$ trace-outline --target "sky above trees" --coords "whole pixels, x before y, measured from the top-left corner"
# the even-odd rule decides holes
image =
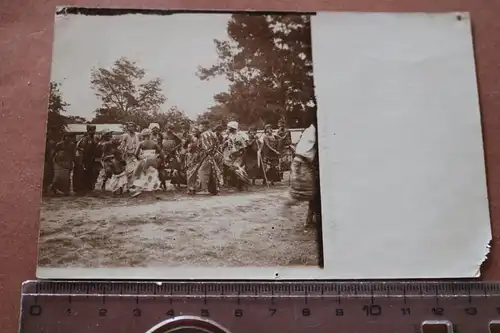
[[[161,78],[164,92],[168,99],[165,104],[165,109],[175,105],[193,119],[213,105],[213,95],[228,89],[228,81],[222,77],[203,83],[196,75],[197,66],[209,66],[218,61],[213,39],[227,39],[227,23],[230,18],[230,14],[198,15],[188,15],[157,16],[149,15],[98,16],[83,16],[73,15],[57,18],[55,28],[55,37],[51,80],[59,83],[59,88],[68,105],[67,114],[92,119],[94,111],[101,106],[101,102],[95,95],[90,83],[91,69],[111,67],[116,60],[123,57],[135,62],[146,71],[145,79]]]
[[[277,125],[278,121],[284,120],[288,127],[305,127],[316,110],[314,87],[310,17],[305,15],[261,15],[241,14],[191,14],[164,16],[142,15],[108,16],[72,16],[57,18],[56,23],[52,84],[64,102],[64,114],[67,119],[81,122],[80,116],[94,123],[123,123],[131,120],[143,126],[156,121],[162,126],[168,122],[184,127],[192,120],[209,120],[214,127],[235,119],[245,128],[251,126],[262,127],[266,124]],[[110,29],[101,32],[95,31],[104,20]]]

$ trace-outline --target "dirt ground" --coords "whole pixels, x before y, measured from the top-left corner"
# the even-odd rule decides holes
[[[317,265],[319,257],[315,231],[305,231],[304,226],[307,209],[306,203],[293,208],[289,214],[284,214],[282,204],[287,194],[287,186],[275,185],[269,189],[261,185],[257,185],[244,192],[223,191],[217,197],[201,194],[187,197],[184,190],[164,192],[153,194],[143,194],[136,198],[125,197],[119,198],[103,195],[88,197],[55,197],[43,199],[41,211],[41,229],[39,255],[39,265],[45,267],[107,267],[190,266],[234,267],[249,266],[292,266]]]

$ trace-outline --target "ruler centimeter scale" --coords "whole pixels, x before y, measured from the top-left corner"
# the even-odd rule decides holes
[[[22,285],[20,333],[168,333],[346,333],[500,333],[500,283],[476,282],[222,282],[136,282],[29,281]]]

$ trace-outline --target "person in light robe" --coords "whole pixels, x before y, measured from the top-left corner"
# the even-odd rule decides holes
[[[291,166],[290,182],[289,197],[285,204],[285,214],[290,207],[297,205],[299,202],[309,202],[309,208],[306,223],[307,227],[312,226],[314,222],[318,222],[320,215],[319,166],[318,168],[317,136],[315,123],[311,123],[303,132],[296,146],[295,153]]]
[[[162,155],[163,154],[161,149],[157,142],[152,139],[152,132],[148,129],[141,130],[141,137],[144,139],[139,144],[136,150],[135,155],[136,159],[139,161],[134,172],[134,179],[130,188],[133,197],[137,196],[144,192],[154,192],[160,188],[160,182],[158,170],[158,162]]]
[[[126,164],[126,168],[127,176],[129,181],[129,185],[132,185],[134,172],[138,163],[135,154],[140,142],[138,133],[136,133],[136,127],[135,123],[131,122],[126,122],[126,132],[122,136],[120,145],[119,149],[122,154],[124,160]]]

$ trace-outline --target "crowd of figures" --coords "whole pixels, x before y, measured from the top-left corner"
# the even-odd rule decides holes
[[[315,201],[317,191],[317,167],[316,130],[313,124],[303,132],[300,140],[296,145],[292,144],[290,131],[286,129],[282,121],[275,130],[271,125],[266,125],[263,133],[259,135],[254,127],[245,132],[240,131],[238,122],[233,121],[228,123],[226,128],[219,126],[211,129],[207,121],[180,134],[173,131],[173,127],[168,124],[162,132],[159,124],[154,123],[138,132],[137,126],[131,122],[125,124],[126,131],[120,138],[113,138],[112,132],[104,131],[98,138],[95,125],[87,125],[87,131],[78,142],[72,134],[66,133],[61,141],[55,144],[49,144],[46,150],[44,192],[50,195],[84,195],[95,190],[109,192],[115,195],[124,195],[137,196],[144,192],[150,192],[167,189],[167,181],[177,188],[187,187],[188,194],[193,195],[199,192],[207,192],[216,196],[223,186],[233,187],[242,191],[257,180],[262,180],[262,184],[269,186],[282,181],[284,172],[291,171],[290,180],[291,203],[298,201]]]

